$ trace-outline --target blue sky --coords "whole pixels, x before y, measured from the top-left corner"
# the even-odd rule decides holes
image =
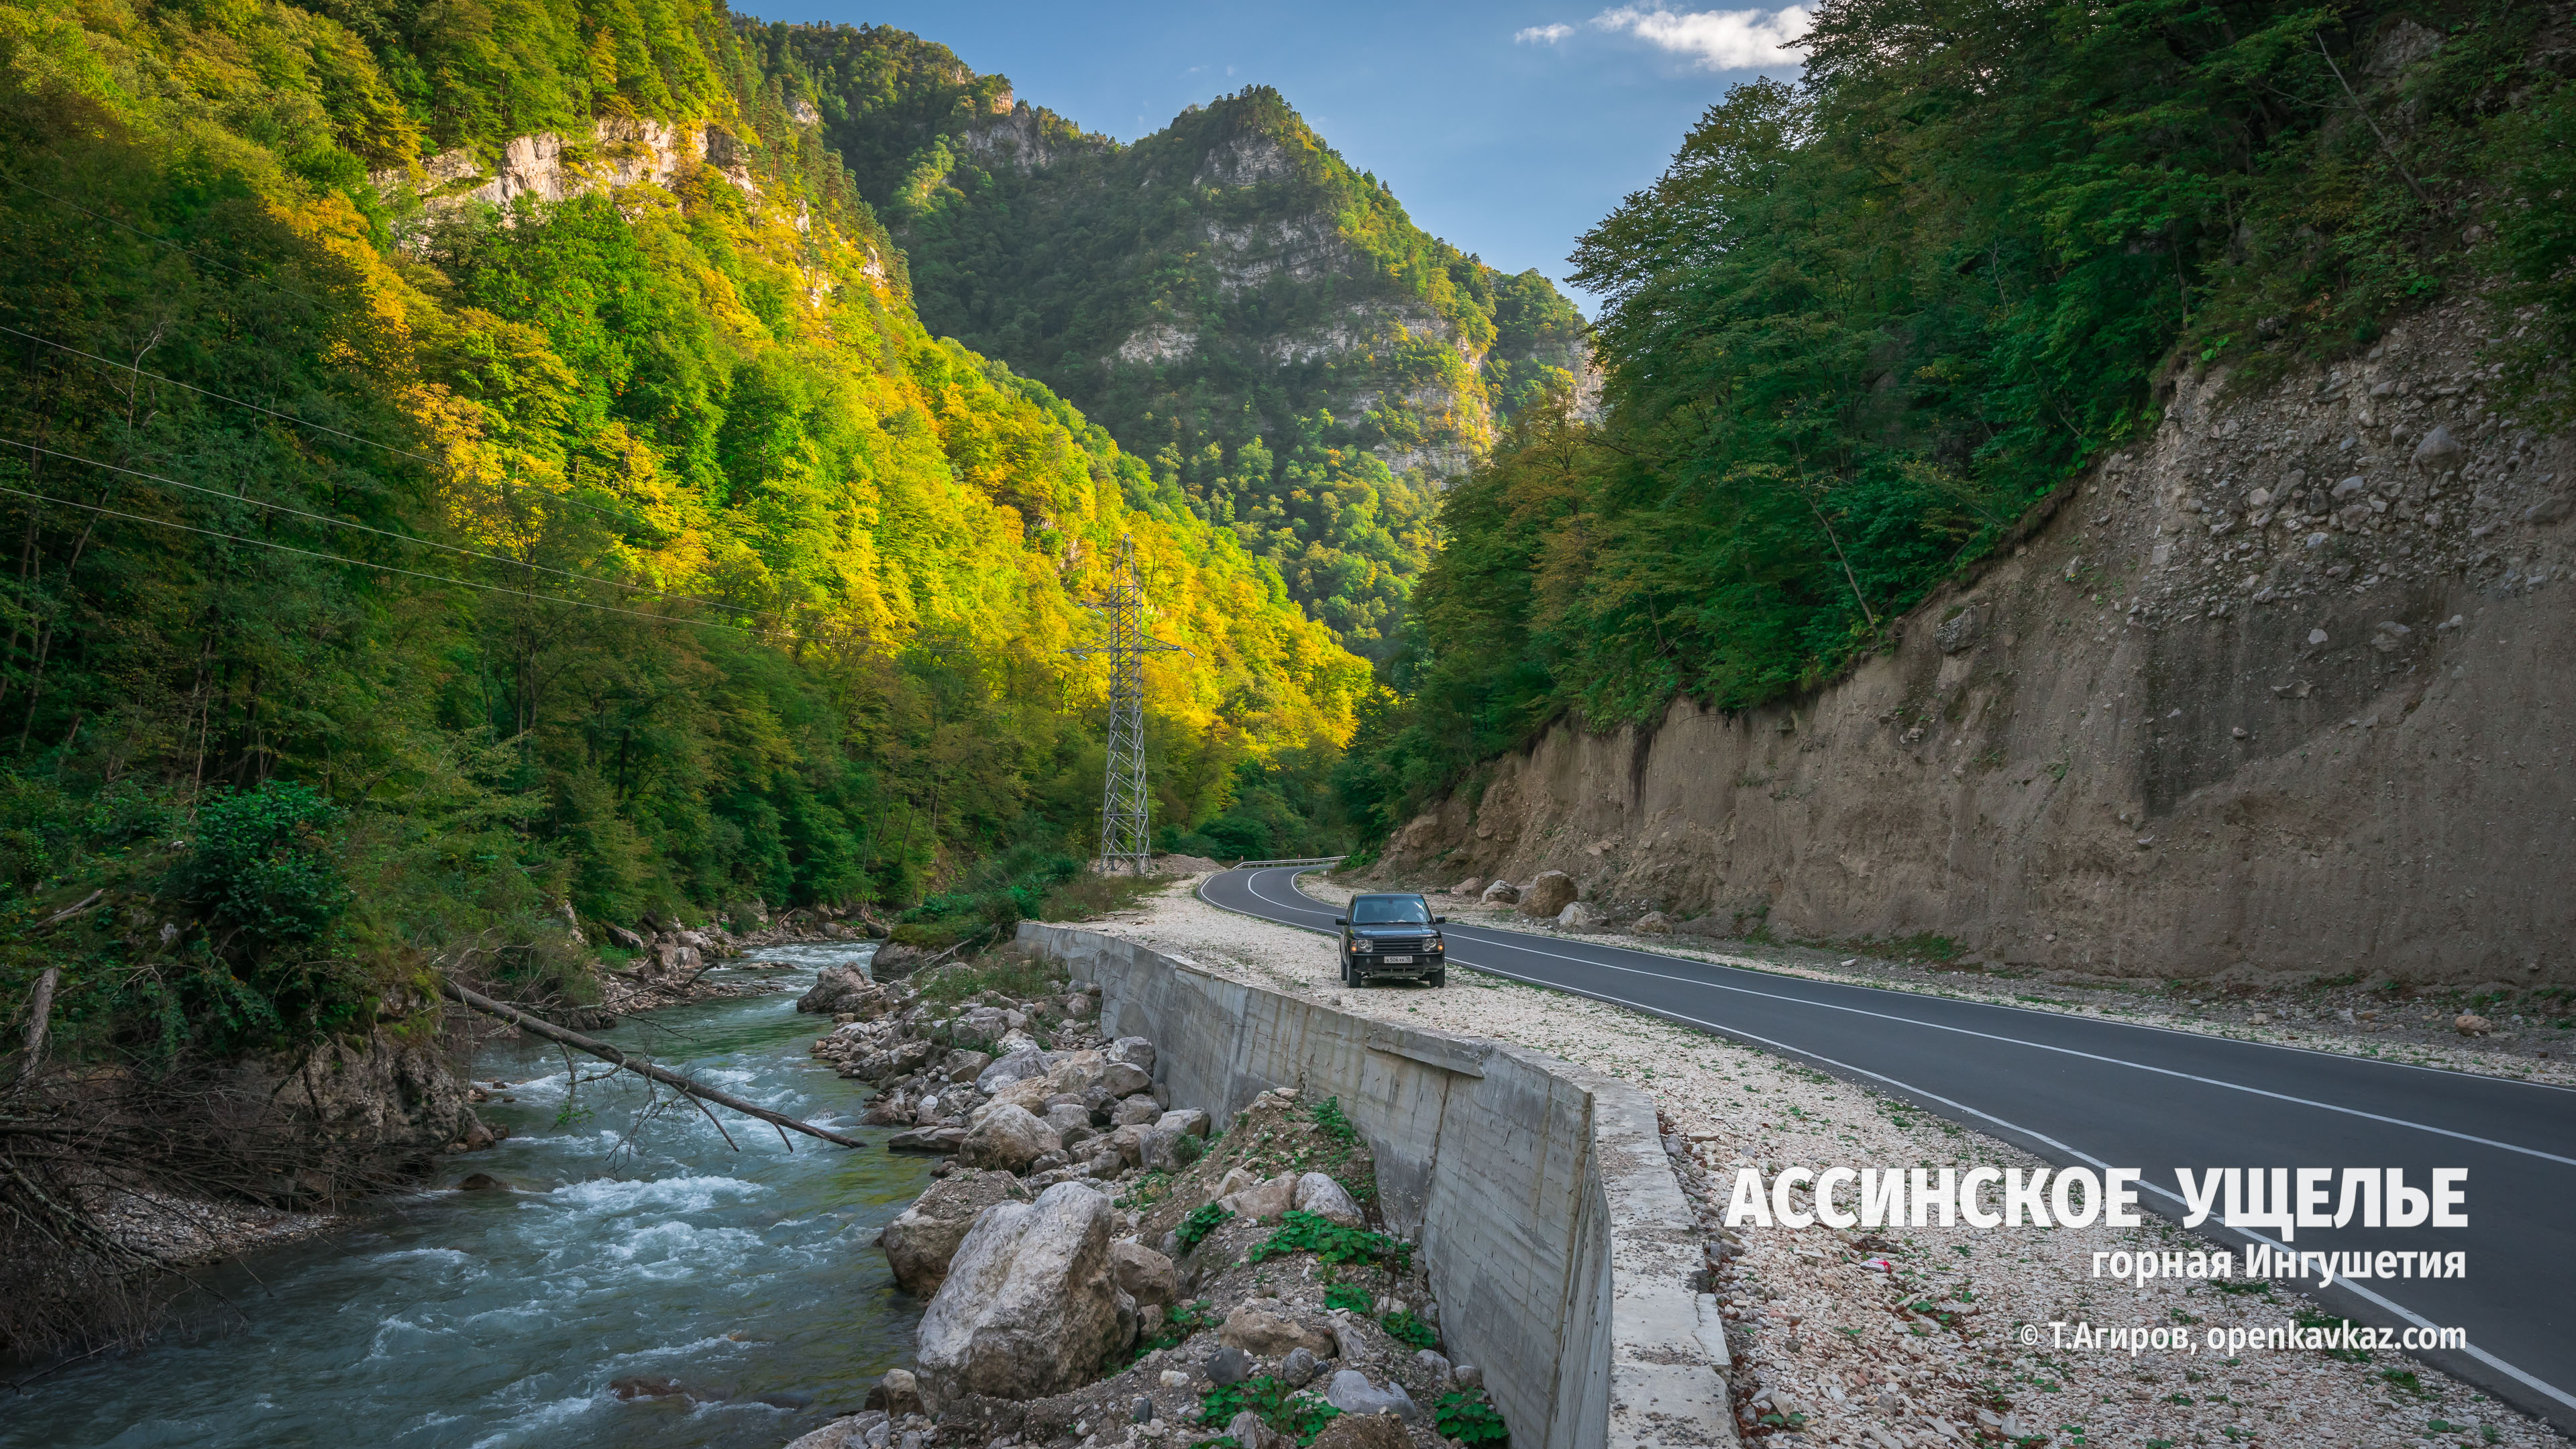
[[[1009,76],[1019,96],[1094,130],[1130,140],[1159,128],[1185,107],[1256,82],[1275,86],[1351,164],[1386,179],[1420,226],[1510,272],[1534,267],[1563,284],[1567,255],[1582,232],[1658,173],[1691,123],[1731,85],[1760,73],[1792,78],[1797,60],[1780,45],[1805,28],[1802,10],[1718,10],[1527,0],[1488,4],[1306,3],[985,1],[971,4],[910,0],[736,0],[737,9],[769,19],[894,25],[947,45],[976,71]]]

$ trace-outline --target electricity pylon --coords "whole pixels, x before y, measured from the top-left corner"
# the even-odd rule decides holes
[[[1142,658],[1146,653],[1179,651],[1179,647],[1154,640],[1145,632],[1142,616],[1143,600],[1132,535],[1123,535],[1106,597],[1087,606],[1101,611],[1107,626],[1105,642],[1067,649],[1071,655],[1108,655],[1111,665],[1107,751],[1098,868],[1105,873],[1124,869],[1141,876],[1151,867],[1150,807],[1144,739]]]

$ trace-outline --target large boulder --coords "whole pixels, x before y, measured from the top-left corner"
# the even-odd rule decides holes
[[[1298,1177],[1294,1193],[1294,1205],[1297,1210],[1314,1214],[1340,1226],[1359,1227],[1364,1221],[1360,1208],[1341,1184],[1331,1176],[1318,1172],[1307,1172]]]
[[[815,985],[797,1001],[797,1011],[829,1015],[850,1014],[860,1021],[871,1022],[886,1016],[898,1006],[900,1000],[895,992],[879,985],[857,967],[834,966],[824,968],[818,975]]]
[[[1110,1249],[1113,1278],[1121,1290],[1129,1294],[1141,1308],[1148,1305],[1169,1305],[1178,1301],[1182,1290],[1177,1270],[1170,1258],[1131,1239],[1123,1239],[1112,1244]]]
[[[952,1260],[975,1220],[984,1210],[1004,1202],[1031,1200],[1026,1186],[1006,1171],[960,1171],[938,1181],[883,1230],[880,1241],[898,1286],[906,1293],[925,1298],[935,1294],[948,1276]]]
[[[984,1211],[959,1247],[946,1281],[925,1311],[917,1333],[919,1372],[938,1401],[970,1393],[1021,1401],[1065,1392],[1091,1379],[1107,1357],[1125,1348],[1135,1332],[1135,1301],[1117,1286],[1111,1274],[1110,1238],[1114,1212],[1107,1195],[1068,1181],[1049,1188],[1031,1204],[1003,1203]]]
[[[979,1111],[980,1120],[970,1129],[957,1151],[960,1166],[1021,1172],[1041,1155],[1060,1151],[1063,1144],[1062,1133],[1023,1107],[1007,1102]]]
[[[871,972],[878,980],[893,980],[909,975],[930,959],[930,953],[908,945],[890,942],[878,947],[870,961]]]
[[[1522,892],[1516,906],[1521,914],[1538,919],[1554,918],[1577,898],[1578,890],[1572,878],[1562,871],[1541,871]]]
[[[1152,1042],[1141,1036],[1120,1037],[1105,1049],[1105,1054],[1112,1059],[1126,1062],[1150,1073],[1154,1065],[1156,1053]]]
[[[998,1093],[1002,1088],[1022,1082],[1046,1077],[1051,1065],[1047,1053],[1040,1050],[1024,1050],[1006,1054],[993,1061],[976,1076],[975,1083],[978,1090],[988,1095]]]

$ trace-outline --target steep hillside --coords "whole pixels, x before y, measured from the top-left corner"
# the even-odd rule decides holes
[[[2072,483],[2028,539],[1892,625],[1893,646],[1813,696],[1730,714],[1678,702],[1652,723],[1598,735],[1562,724],[1489,766],[1478,794],[1451,798],[1397,832],[1383,864],[1419,882],[1565,869],[1605,909],[1701,916],[1715,932],[1835,940],[1942,934],[1995,963],[2110,975],[2252,982],[2318,976],[2520,988],[2576,981],[2576,908],[2564,888],[2576,832],[2576,685],[2562,659],[2576,616],[2576,436],[2512,427],[2484,349],[2493,315],[2459,306],[2405,322],[2364,355],[2237,394],[2224,367],[2181,376],[2156,434]]]
[[[811,78],[826,135],[905,251],[924,323],[1045,382],[1075,402],[1253,552],[1276,561],[1294,596],[1359,652],[1385,658],[1410,580],[1426,560],[1437,487],[1484,451],[1501,416],[1585,368],[1581,316],[1536,272],[1508,277],[1416,228],[1381,181],[1349,168],[1273,90],[1257,87],[1192,110],[1130,146],[1087,133],[1015,97],[1002,77],[976,75],[943,48],[886,28],[773,27],[745,32]]]
[[[0,779],[0,1019],[16,1021],[44,968],[62,967],[52,1042],[62,1060],[151,1063],[289,1050],[394,1021],[435,1034],[419,990],[450,969],[535,997],[588,993],[576,920],[690,919],[795,902],[915,899],[977,855],[1016,846],[1033,867],[1069,872],[1096,826],[1103,663],[1069,658],[1122,535],[1134,535],[1163,637],[1194,652],[1159,659],[1147,679],[1163,819],[1192,824],[1224,810],[1238,775],[1345,739],[1368,671],[1289,601],[1274,574],[1045,387],[922,329],[885,236],[783,82],[696,0],[565,14],[528,7],[329,12],[279,2],[171,8],[97,0],[0,26],[0,320],[11,384],[0,397],[0,493],[18,556],[1,591],[0,720],[13,752]]]

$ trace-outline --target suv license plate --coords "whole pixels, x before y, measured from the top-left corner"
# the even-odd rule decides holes
[[[1380,959],[1386,964],[1412,964],[1415,958],[1411,955],[1387,955]]]

